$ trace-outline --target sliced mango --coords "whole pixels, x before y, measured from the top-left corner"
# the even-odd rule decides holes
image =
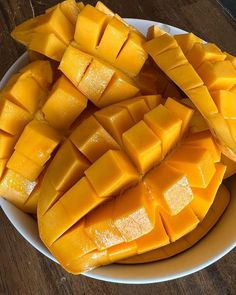
[[[138,181],[138,175],[136,171],[124,152],[120,151],[109,150],[94,163],[85,171],[85,174],[97,193],[101,197],[109,197],[120,192],[122,190],[130,186]],[[101,170],[104,173],[100,173]]]
[[[162,150],[161,141],[159,137],[152,131],[145,122],[141,120],[141,121],[125,132],[123,133],[122,137],[125,149],[127,153],[141,173],[145,173],[149,170],[162,159]]]
[[[235,162],[228,158],[224,155],[222,153],[221,159],[221,163],[225,165],[226,166],[226,170],[224,175],[224,179],[225,179],[235,174],[236,172],[236,162]]]
[[[211,92],[211,96],[212,96],[217,106],[220,113],[222,114],[225,119],[236,119],[236,108],[235,104],[236,98],[236,94],[226,90],[216,90]]]
[[[148,106],[150,110],[151,110],[157,106],[161,103],[162,97],[161,95],[144,95],[146,96],[142,96],[146,102],[146,103]]]
[[[1,178],[2,177],[7,163],[8,159],[4,159],[0,158],[0,180]]]
[[[193,194],[187,178],[183,173],[176,169],[169,166],[164,163],[163,162],[160,166],[156,167],[152,170],[144,177],[144,181],[148,189],[152,195],[155,202],[158,205],[169,214],[174,215],[178,214],[182,210],[190,203],[193,198]],[[168,175],[168,177],[165,176]]]
[[[133,242],[127,242],[121,243],[117,245],[110,247],[107,251],[109,259],[112,263],[117,261],[134,255],[137,254],[137,246],[135,241],[131,241]]]
[[[14,149],[14,146],[16,142],[18,137],[16,136],[11,135],[5,132],[0,130],[0,159],[9,158],[12,153]]]
[[[167,34],[163,34],[145,43],[143,46],[146,51],[147,52],[154,58],[158,55],[168,50],[179,47],[175,39],[169,35]]]
[[[92,162],[94,162],[100,157],[107,151],[111,149],[115,150],[120,148],[116,142],[102,126],[92,115],[90,117],[83,121],[73,132],[70,137],[70,138],[73,143],[84,156]]]
[[[192,33],[187,33],[183,34],[175,35],[174,37],[180,47],[185,55],[187,54],[196,43],[202,43],[203,41],[202,39]]]

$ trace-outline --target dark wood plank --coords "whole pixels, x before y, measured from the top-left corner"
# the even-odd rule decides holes
[[[94,280],[81,276],[73,276],[67,273],[59,266],[44,257],[29,245],[15,230],[0,209],[0,233],[1,237],[0,256],[0,294],[35,294],[59,294],[84,294],[88,295],[101,294],[140,294],[144,295],[159,294],[189,294],[193,295],[210,294],[236,294],[236,250],[232,251],[217,263],[197,273],[178,280],[164,283],[142,286],[138,286],[113,284]],[[229,15],[224,13],[223,9],[213,0],[138,0],[134,1],[130,0],[106,0],[105,3],[122,16],[127,17],[150,19],[173,25],[197,34],[206,40],[214,42],[232,54],[236,54],[236,25]],[[40,14],[47,8],[58,2],[57,0],[0,0],[0,78],[9,67],[23,52],[24,48],[14,42],[9,35],[15,25],[32,16]],[[93,4],[97,1],[85,1]]]

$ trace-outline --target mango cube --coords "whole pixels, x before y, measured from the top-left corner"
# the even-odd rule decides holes
[[[210,131],[209,130],[205,130],[207,131],[198,132],[187,137],[182,143],[182,144],[194,147],[205,148],[203,149],[209,150],[213,160],[216,164],[216,162],[220,162],[221,157],[221,153],[218,147],[214,141],[213,137]]]
[[[128,39],[122,48],[117,57],[115,62],[115,66],[121,69],[128,74],[132,76],[136,76],[140,71],[143,65],[147,59],[148,55],[142,46],[145,41],[145,39],[138,33],[136,31],[130,30],[129,36]]]
[[[157,106],[161,103],[162,97],[161,95],[146,95],[141,97],[146,101],[146,103],[148,106],[150,110],[151,110]]]
[[[236,57],[226,52],[223,53],[226,55],[226,60],[229,60],[232,64],[234,67],[235,69],[236,67]]]
[[[162,143],[162,151],[163,157],[167,154],[176,143],[179,138],[180,132],[181,132],[182,120],[178,118],[167,108],[161,104],[160,105],[144,115],[144,121],[153,131],[160,139]]]
[[[208,117],[209,116],[217,113],[218,111],[217,107],[206,86],[201,86],[196,88],[185,91],[188,96],[194,104],[204,115]]]
[[[71,45],[69,45],[66,49],[60,63],[59,68],[68,79],[77,87],[85,72],[87,68],[92,61],[92,56],[89,55],[83,52]]]
[[[180,66],[166,71],[167,76],[179,87],[185,92],[187,90],[191,89],[196,88],[203,85],[203,82],[199,76],[195,71],[191,64],[187,63],[188,64],[180,65]]]
[[[51,93],[50,93],[48,98],[42,109],[46,119],[50,125],[57,129],[61,129],[64,130],[69,128],[72,123],[80,114],[86,107],[87,103],[87,99],[82,93],[77,90],[74,86],[65,76],[61,76],[54,85]],[[57,119],[60,118],[60,120]]]
[[[124,240],[128,242],[136,239],[146,234],[152,230],[154,226],[155,218],[155,213],[154,204],[150,196],[143,183],[141,182],[136,186],[132,188],[127,191],[122,195],[116,197],[115,202],[113,216],[113,220],[116,227],[121,234]]]
[[[154,228],[147,234],[135,240],[135,241],[137,245],[137,253],[140,254],[159,248],[164,246],[170,243],[169,237],[167,234],[165,229],[158,209],[156,207],[155,217],[155,221]]]
[[[28,47],[29,49],[40,53],[47,56],[47,57],[57,61],[61,60],[66,49],[66,47],[65,43],[60,40],[56,35],[52,33],[48,34],[38,33],[33,33],[30,40]]]
[[[138,174],[123,151],[119,151],[109,150],[94,163],[85,171],[85,174],[97,193],[101,197],[109,197],[132,185],[138,181]],[[103,171],[103,173],[100,172]]]
[[[79,14],[77,20],[74,38],[77,43],[86,51],[92,53],[92,52],[96,47],[99,43],[101,36],[101,35],[105,28],[109,19],[106,14],[98,10],[94,7],[90,5],[86,5],[83,9]]]
[[[122,146],[122,135],[123,133],[134,125],[134,121],[131,116],[127,110],[127,109],[119,107],[120,106],[109,106],[107,107],[102,109],[96,112],[95,115],[96,118],[99,122],[116,141],[117,142]]]
[[[166,34],[166,31],[165,31],[156,25],[153,25],[149,27],[148,30],[147,35],[147,39],[150,40],[158,37],[164,34]]]
[[[180,47],[176,47],[176,48],[169,49],[157,55],[157,58],[156,56],[152,56],[157,65],[164,71],[166,71],[177,67],[183,65],[187,63],[187,60]]]
[[[67,0],[60,3],[59,2],[59,6],[63,13],[73,25],[75,25],[77,20],[78,15],[81,10],[82,6],[80,8],[78,2],[77,4],[75,0]],[[80,3],[81,5],[81,2]]]
[[[134,255],[137,254],[137,246],[135,241],[130,241],[132,242],[124,242],[116,245],[109,248],[108,249],[107,251],[109,259],[112,263],[122,259],[124,259]]]
[[[169,97],[166,101],[164,106],[176,116],[182,120],[181,131],[181,136],[186,132],[189,126],[190,121],[192,118],[193,114],[193,110],[190,108],[172,98]]]
[[[108,85],[96,105],[100,107],[101,108],[120,101],[133,97],[139,92],[139,88],[138,87],[133,80],[121,72],[116,71]]]
[[[10,158],[7,164],[7,168],[8,168],[18,173],[27,179],[31,181],[32,181],[36,180],[44,168],[44,167],[39,165],[35,163],[24,155],[16,151],[15,151]]]
[[[5,132],[0,130],[0,159],[9,158],[12,153],[14,149],[14,146],[17,140],[17,136],[14,136],[9,134]]]
[[[60,135],[51,127],[45,123],[39,121],[33,120],[26,126],[17,143],[15,147],[15,150],[24,155],[40,166],[43,166],[47,161],[50,158],[51,154],[58,144],[60,140]]]
[[[199,68],[199,67],[203,62],[207,60],[210,61],[220,61],[225,60],[226,56],[226,55],[222,53],[222,52],[215,44],[211,43],[203,44],[199,43],[195,43],[187,55],[187,58],[190,63],[195,69]]]
[[[159,137],[141,120],[141,121],[132,127],[124,133],[123,133],[122,137],[125,149],[132,160],[140,172],[143,173],[147,172],[149,170],[162,159],[162,152],[161,141]]]
[[[199,75],[204,82],[204,83],[208,88],[210,90],[216,90],[220,89],[225,90],[232,88],[236,83],[236,71],[233,66],[231,62],[227,60],[223,61],[221,61],[213,62],[207,61],[203,63],[202,64],[197,70]]]
[[[67,191],[71,187],[82,177],[84,172],[90,165],[89,161],[85,158],[69,140],[66,140],[62,145],[57,152],[57,153],[50,164],[47,170],[47,178],[49,178],[52,184],[57,191]]]
[[[37,208],[40,192],[41,182],[40,179],[33,191],[30,195],[26,202],[24,204],[23,208],[24,212],[33,214],[37,215]]]
[[[148,112],[149,110],[149,108],[146,102],[145,98],[141,97],[137,98],[134,98],[127,100],[121,102],[116,105],[118,105],[124,108],[126,108],[129,113],[134,121],[136,123],[143,119],[144,114]],[[157,99],[156,100],[157,102]]]
[[[108,23],[101,38],[101,40],[97,48],[97,55],[102,58],[112,63],[114,63],[123,45],[127,39],[128,37],[129,31],[129,27],[121,21],[116,18],[117,17],[112,17]],[[110,41],[113,40],[112,42]]]
[[[213,160],[210,152],[206,149],[188,146],[183,145],[176,150],[174,152],[167,160],[168,164],[182,172],[187,176],[190,186],[200,188],[206,188],[210,182],[215,172],[215,168]]]
[[[211,92],[211,96],[212,96],[217,106],[220,113],[222,114],[225,119],[236,119],[236,107],[235,103],[236,99],[236,94],[226,90],[216,90]]]
[[[30,114],[25,110],[21,108],[15,104],[1,97],[0,102],[0,129],[3,131],[12,135],[16,135],[20,133],[25,126],[32,118],[31,114]]]
[[[176,41],[173,37],[168,34],[163,34],[145,43],[144,44],[143,46],[147,53],[150,54],[152,58],[168,50],[179,47]]]
[[[39,105],[40,102],[45,98],[47,94],[38,84],[35,80],[35,79],[22,73],[22,74],[17,75],[17,78],[15,82],[11,85],[5,87],[4,90],[4,97],[8,98],[10,100],[14,103],[25,109],[31,113],[34,113],[37,109]]]
[[[114,207],[114,201],[112,200],[102,205],[86,216],[85,221],[85,232],[96,245],[99,250],[102,250],[121,243],[125,241],[124,240],[119,231],[116,227],[112,218]]]
[[[85,232],[84,229],[84,220],[75,225],[71,228],[56,241],[51,245],[50,250],[56,259],[64,266],[68,265],[68,264],[76,258],[78,258],[86,254],[91,252],[96,249],[96,245],[92,242]]]
[[[7,159],[0,159],[0,180],[3,174],[7,163]]]
[[[89,161],[94,162],[99,158],[106,152],[111,149],[120,149],[117,143],[94,117],[90,115],[90,117],[83,121],[73,132],[70,137],[70,138],[73,143],[78,149]]]
[[[187,206],[180,212],[176,215],[172,216],[167,213],[163,211],[161,211],[161,215],[167,232],[169,236],[171,241],[173,242],[177,240],[193,230],[198,224],[199,220],[190,207],[191,206]]]
[[[33,181],[33,182],[25,178],[21,175],[9,169],[7,169],[2,178],[0,182],[0,195],[7,199],[8,200],[15,205],[20,207],[26,202],[37,183],[37,182]]]
[[[86,96],[96,105],[108,85],[114,74],[115,70],[103,62],[96,59],[93,59],[92,63],[90,65],[84,74],[83,78],[81,80],[78,85],[78,89]]]
[[[221,185],[226,170],[226,166],[219,163],[215,165],[216,171],[211,181],[208,186],[204,189],[198,188],[192,188],[194,197],[190,205],[192,209],[197,216],[200,220],[203,220],[214,201],[216,195],[219,187]]]
[[[203,41],[202,39],[192,33],[187,33],[183,34],[175,35],[174,37],[180,47],[185,55],[187,54],[196,43],[202,43]]]
[[[187,178],[185,174],[176,169],[169,166],[164,163],[163,162],[160,166],[156,167],[152,170],[145,176],[144,181],[148,189],[152,195],[156,203],[164,210],[169,214],[174,215],[178,214],[182,210],[191,202],[193,198],[193,194]]]

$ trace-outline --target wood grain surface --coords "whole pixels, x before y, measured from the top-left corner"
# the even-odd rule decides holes
[[[8,221],[0,208],[0,295],[17,294],[23,295],[34,294],[56,294],[60,295],[69,294],[103,295],[107,294],[118,295],[140,294],[145,295],[158,294],[162,295],[177,294],[197,295],[206,294],[215,295],[236,294],[236,249],[215,264],[195,274],[176,280],[164,283],[145,285],[122,285],[103,282],[87,278],[83,276],[73,276],[68,274],[60,267],[43,256],[30,246],[16,231]],[[236,54],[236,24],[233,20],[217,2],[213,0],[110,0],[103,1],[123,17],[140,18],[154,20],[172,25],[193,32],[206,40],[214,42],[232,54]],[[0,79],[14,61],[24,52],[24,48],[14,42],[11,38],[9,33],[16,25],[30,17],[40,14],[47,8],[58,2],[57,0],[0,0]],[[85,1],[93,4],[97,1]]]

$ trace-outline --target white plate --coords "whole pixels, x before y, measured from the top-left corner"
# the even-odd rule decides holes
[[[84,274],[85,276],[110,282],[136,284],[143,284],[167,281],[185,276],[207,267],[225,255],[236,246],[236,183],[230,181],[232,198],[229,206],[223,216],[211,232],[195,246],[181,254],[169,259],[163,261],[146,264],[132,265],[112,265],[101,267]],[[13,225],[26,240],[34,247],[50,259],[56,261],[48,251],[40,240],[38,235],[37,224],[30,216],[22,212],[6,201],[0,198],[0,205],[8,218]],[[184,31],[174,27],[158,23],[152,21],[133,19],[127,19],[128,22],[145,34],[150,25],[157,24],[163,28],[168,32],[172,34],[177,34],[184,33]],[[26,52],[17,60],[4,76],[0,84],[0,90],[9,78],[21,68],[28,63],[28,58]]]

